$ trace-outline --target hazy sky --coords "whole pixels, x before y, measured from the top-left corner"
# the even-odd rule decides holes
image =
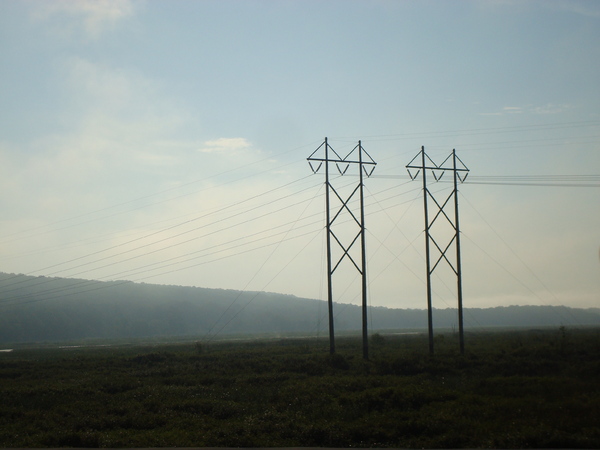
[[[324,174],[313,174],[305,159],[328,137],[334,150],[346,154],[359,140],[378,164],[373,176],[365,181],[369,288],[370,304],[406,308],[425,308],[424,231],[421,180],[410,182],[405,167],[422,146],[439,163],[454,149],[472,172],[459,190],[465,308],[520,304],[600,307],[600,2],[591,1],[303,1],[0,0],[0,272],[278,292],[325,300]],[[360,303],[357,272],[344,263],[334,277],[334,298],[342,303]],[[434,307],[455,306],[455,281],[442,266],[434,278]],[[440,198],[449,195],[450,183],[431,186]],[[357,183],[356,175],[333,180],[339,187]]]

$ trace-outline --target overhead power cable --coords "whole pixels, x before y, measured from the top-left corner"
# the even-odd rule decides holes
[[[502,243],[529,273],[550,295],[554,299],[556,303],[559,303],[557,296],[553,293],[541,279],[498,232],[483,216],[473,204],[461,193],[461,197],[473,210]],[[514,274],[488,252],[467,236],[468,239],[483,253],[487,256],[495,263],[536,297],[543,305],[547,305],[541,297],[541,296],[523,282],[518,276]],[[577,321],[577,319],[571,314],[573,320]]]
[[[482,184],[512,186],[527,186],[550,187],[572,187],[595,188],[600,187],[600,175],[589,174],[591,175],[544,175],[500,176],[490,175],[470,176],[463,184]],[[410,175],[400,174],[379,175],[375,174],[370,177],[372,178],[410,180]],[[447,180],[442,178],[438,183],[451,183],[453,180]]]
[[[235,253],[214,258],[210,260],[192,264],[179,269],[166,270],[161,273],[139,278],[134,280],[124,280],[111,282],[98,280],[85,280],[73,279],[76,281],[68,286],[44,291],[39,293],[34,293],[1,300],[0,304],[0,308],[39,302],[64,298],[68,296],[78,295],[99,290],[118,286],[124,284],[138,282],[161,275],[164,275],[212,263],[276,245],[278,242],[272,242]],[[301,238],[315,233],[315,229],[310,231],[287,239],[289,240]],[[89,289],[79,290],[72,292],[73,288],[83,287],[86,286],[96,286]]]
[[[555,187],[580,187],[595,188],[600,187],[600,175],[532,175],[528,176],[508,176],[471,176],[466,182],[466,184],[483,184],[512,186],[532,186]],[[82,261],[95,255],[112,250],[116,248],[131,244],[142,239],[146,239],[161,233],[166,232],[199,219],[195,218],[163,229],[141,237],[137,237],[121,244],[95,252],[76,258],[41,269],[37,270],[31,273],[38,273],[51,268],[63,266],[72,262]],[[178,234],[143,245],[127,251],[118,253],[114,255],[104,257],[84,264],[89,265],[95,264],[101,261],[107,261],[119,258],[127,253],[145,249],[158,244],[198,230],[198,229],[210,226],[219,222],[215,221],[201,227]],[[173,244],[173,246],[169,246],[159,249],[149,251],[137,256],[125,259],[120,259],[112,263],[99,267],[75,274],[87,273],[96,270],[124,263],[128,261],[173,248],[171,247],[184,244],[191,241],[186,241]],[[156,264],[161,264],[168,263],[164,266],[161,266],[161,269],[168,267],[173,263],[173,267],[192,260],[195,258],[190,258],[182,261],[183,256],[179,256],[156,263],[149,264],[122,272],[113,275],[128,273],[147,268]],[[408,176],[383,175],[375,174],[371,177],[376,178],[404,179],[408,180]],[[587,126],[592,126],[587,122],[574,122],[565,124],[565,127],[570,124],[574,127]],[[50,274],[52,275],[65,272],[69,270],[78,269],[81,265],[70,267]],[[229,217],[241,217],[254,209],[251,209]],[[204,218],[223,210],[220,209],[200,217]],[[258,238],[256,233],[256,238],[252,243],[257,243],[267,238]],[[224,208],[233,207],[246,202],[248,198],[238,203]],[[136,272],[135,275],[143,274],[146,271],[142,270],[141,272]],[[159,275],[154,274],[143,279],[155,277]],[[172,272],[185,269],[180,268],[169,271]],[[121,206],[130,202],[125,202],[115,206]],[[222,251],[231,251],[231,247]],[[206,249],[197,251],[200,253],[206,251]],[[593,122],[593,125],[600,124],[600,122]],[[507,127],[513,129],[523,127]],[[281,212],[278,209],[272,213]],[[265,217],[268,213],[258,217]],[[247,236],[239,239],[247,239]],[[480,130],[469,130],[472,131],[482,131]],[[178,189],[173,188],[167,191]],[[200,237],[199,237],[190,240],[199,239]],[[81,217],[87,214],[75,217]],[[251,244],[242,244],[246,246]],[[100,212],[105,209],[96,211]],[[71,219],[63,219],[66,221]],[[240,224],[231,226],[239,226]],[[237,239],[232,240],[237,242]],[[219,254],[216,251],[214,254]],[[12,287],[12,284],[7,285]],[[266,191],[269,193],[273,191]],[[88,214],[95,214],[93,212]],[[240,222],[242,224],[247,222]],[[177,260],[180,262],[173,262]],[[243,179],[250,177],[244,177]],[[296,205],[301,203],[300,201]],[[189,253],[187,256],[191,256]],[[200,264],[206,264],[203,262]]]
[[[176,262],[167,262],[163,260],[158,263],[149,264],[148,266],[154,266],[157,264],[162,264],[160,267],[147,270],[140,270],[140,267],[116,273],[100,278],[100,280],[105,280],[111,278],[120,277],[126,274],[133,275],[139,275],[151,271],[164,269],[197,259],[206,256],[216,255],[220,253],[224,250],[221,250]],[[134,280],[132,281],[141,281],[158,276],[167,274],[209,263],[218,261],[227,258],[241,255],[258,249],[267,247],[273,244],[267,244],[230,255],[215,258],[208,261],[197,263],[181,268],[165,271]],[[84,286],[88,285],[93,281],[85,280],[80,280],[78,284],[70,284],[67,288],[61,287],[45,290],[43,295],[60,294],[65,295],[65,292],[71,290],[79,285]],[[41,293],[36,293],[23,296],[15,296],[2,299],[0,303],[9,304],[25,304]],[[33,287],[58,281],[58,279],[51,278],[40,280],[34,278],[30,280],[22,280],[23,283],[33,280],[38,281],[28,287]],[[230,250],[244,245],[248,245],[266,238],[259,238],[251,242],[232,246],[225,249]],[[414,201],[410,200],[391,205],[390,207],[395,207]],[[399,197],[395,194],[379,201],[386,201]],[[322,225],[320,221],[318,222],[312,222],[302,226],[306,227],[317,224]],[[48,300],[61,297],[61,295],[53,297],[48,297],[37,301]],[[173,260],[178,259],[191,255],[188,254],[170,259]],[[403,195],[419,189],[412,189],[399,195]],[[321,212],[305,217],[321,216]],[[271,231],[283,225],[280,225],[265,231]],[[303,236],[311,233],[310,231],[294,238]],[[204,249],[194,253],[203,253],[207,249]],[[74,292],[68,295],[80,294],[82,292]],[[113,285],[105,285],[106,289]],[[388,191],[390,189],[386,189],[380,192]],[[97,281],[97,283],[104,283],[101,281]],[[229,243],[229,241],[221,245]],[[375,210],[374,214],[378,213]],[[242,239],[249,237],[245,236]],[[261,233],[254,233],[257,235]]]
[[[305,200],[297,203],[291,204],[277,210],[259,216],[255,216],[244,221],[203,234],[181,242],[133,256],[113,262],[74,273],[67,276],[70,278],[77,277],[84,274],[110,267],[157,253],[168,250],[181,245],[188,244],[192,241],[208,237],[210,236],[248,223],[306,202]],[[138,249],[151,246],[162,241],[170,239],[168,238],[130,250],[84,264],[79,267],[95,263],[125,254]],[[140,269],[136,268],[115,273],[101,278],[102,279],[108,279],[117,276],[122,276]],[[262,234],[266,231],[262,231],[257,233],[249,235],[245,235],[239,238],[228,241],[227,243],[245,239],[256,234]],[[45,279],[32,286],[41,285],[54,282],[54,279]],[[184,256],[179,256],[160,261],[160,263],[173,260],[182,258]],[[21,281],[5,286],[8,287],[20,284],[27,281]],[[12,292],[20,288],[12,288],[14,289],[3,290],[3,293]],[[192,253],[204,253],[208,248]],[[209,246],[208,249],[215,247],[219,247],[225,244]],[[159,263],[154,263],[141,267],[148,267]],[[52,276],[63,271],[60,271],[47,275]],[[205,228],[203,226],[190,231],[196,231],[200,228]],[[218,223],[227,219],[217,221]],[[273,227],[272,230],[278,227]],[[70,270],[71,268],[64,270]]]
[[[223,207],[209,213],[204,214],[195,218],[135,238],[128,241],[105,248],[88,254],[55,264],[30,272],[29,275],[46,271],[46,270],[62,266],[79,261],[143,240],[197,221],[227,210],[294,184],[300,181],[307,179],[310,175],[285,184]],[[57,271],[45,275],[50,276],[59,274],[66,271],[109,259],[127,253],[178,237],[208,226],[225,221],[268,205],[272,205],[273,202],[269,202],[232,215],[208,224],[154,241],[150,243],[138,246],[119,253],[99,258],[95,260]],[[276,200],[276,201],[284,199],[296,194],[292,193]],[[314,188],[311,186],[298,192],[302,192]],[[10,287],[12,284],[8,284],[3,287]],[[20,284],[18,282],[13,284]],[[3,281],[11,280],[9,279]]]
[[[192,185],[207,181],[258,164],[271,160],[273,156],[268,157],[248,164],[238,166],[228,170],[170,188],[159,191],[102,208],[62,219],[58,220],[46,225],[27,229],[3,236],[1,243],[11,242],[7,238],[38,230],[45,230],[41,234],[53,231],[63,230],[102,219],[109,218],[159,204],[168,202],[205,191],[259,176],[297,163],[300,161],[293,161],[277,167],[268,169],[208,187],[189,193],[132,208],[105,216],[95,218],[82,222],[58,228],[47,228],[52,226],[90,216],[117,208],[123,206],[136,203],[142,200],[148,199]],[[303,148],[315,146],[315,142],[294,148],[274,155],[276,157],[285,155]],[[29,238],[36,235],[30,234],[20,239]]]
[[[230,318],[212,337],[213,340],[218,335],[248,306],[256,299],[260,291],[265,291],[273,280],[300,254],[317,235],[316,233],[315,236],[291,259],[271,278],[269,282],[253,295],[251,299]],[[280,246],[283,241],[287,238],[289,232],[293,230],[298,222],[305,213],[310,204],[316,197],[318,192],[315,192],[315,194],[311,200],[304,209],[298,216],[286,233],[267,257],[263,261],[249,281],[246,284],[243,290],[246,290],[271,258]],[[213,328],[218,323],[237,301],[241,294],[238,294],[214,325],[208,330],[207,335],[209,335]]]
[[[589,121],[560,122],[539,124],[515,126],[467,129],[457,130],[429,131],[392,134],[366,135],[359,137],[364,141],[386,141],[425,138],[433,138],[482,135],[499,134],[529,131],[537,131],[552,130],[572,128],[579,128],[599,126],[600,121],[595,120]],[[332,141],[341,141],[356,140],[358,137],[352,136],[334,137],[328,138]]]

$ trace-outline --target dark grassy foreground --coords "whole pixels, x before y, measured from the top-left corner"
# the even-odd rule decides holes
[[[0,447],[133,447],[190,446],[298,446],[448,448],[600,447],[600,330],[560,330],[467,334],[467,355],[458,355],[456,338],[452,334],[437,336],[435,357],[428,357],[425,336],[375,336],[371,343],[371,361],[362,361],[358,338],[337,339],[338,354],[330,358],[325,341],[293,340],[236,344],[216,344],[204,348],[190,344],[74,350],[44,349],[0,353]]]

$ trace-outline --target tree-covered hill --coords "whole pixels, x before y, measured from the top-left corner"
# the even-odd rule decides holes
[[[304,333],[308,335],[327,334],[327,307],[324,301],[264,292],[252,292],[179,286],[168,286],[118,281],[106,282],[59,278],[35,277],[0,273],[0,342],[44,342],[89,339],[116,339],[187,336],[204,337],[237,333],[249,334],[266,333]],[[564,307],[534,306],[511,306],[486,309],[465,309],[465,324],[470,328],[509,326],[559,326],[600,325],[600,309],[576,309]],[[369,311],[369,326],[374,330],[400,330],[425,328],[427,324],[425,310],[372,307]],[[334,304],[335,331],[359,330],[361,326],[361,309],[356,305]],[[457,327],[456,309],[434,310],[435,327]]]

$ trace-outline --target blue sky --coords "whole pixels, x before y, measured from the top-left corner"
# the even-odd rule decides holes
[[[454,148],[471,171],[469,182],[460,187],[465,307],[517,304],[561,304],[597,308],[600,298],[600,186],[600,4],[590,1],[174,1],[132,0],[76,1],[0,1],[0,124],[1,270],[6,272],[270,291],[315,298],[324,298],[323,177],[312,174],[305,160],[327,135],[333,147],[346,152],[360,139],[379,166],[366,184],[370,300],[373,305],[425,308],[423,214],[418,180],[410,184],[404,167],[423,145],[434,160],[441,162]],[[338,302],[359,303],[355,274],[346,268],[336,275],[334,292]],[[452,277],[441,272],[435,286],[434,305],[442,308],[455,305]],[[517,184],[476,184],[518,174]],[[581,183],[588,174],[594,187],[568,187],[563,184]],[[524,182],[540,182],[545,175],[547,186],[523,186]],[[439,195],[447,195],[449,184],[439,183]],[[348,176],[338,183],[356,182]]]

